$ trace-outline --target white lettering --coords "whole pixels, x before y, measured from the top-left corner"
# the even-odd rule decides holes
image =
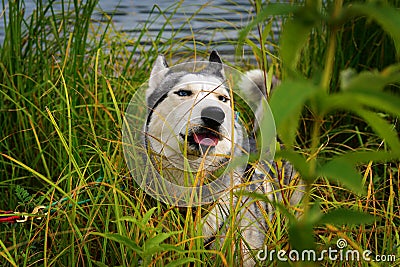
[[[286,251],[282,250],[279,250],[277,254],[277,257],[279,261],[285,261],[289,260],[284,256],[286,255]]]
[[[313,250],[303,250],[302,252],[302,256],[301,260],[304,261],[316,261],[316,252]],[[307,260],[305,256],[307,255]]]
[[[337,251],[336,249],[332,249],[330,246],[328,250],[329,258],[329,259],[333,261],[337,260]],[[332,253],[336,254],[333,256]]]
[[[356,250],[347,250],[346,253],[346,261],[359,261],[360,259],[360,255],[358,251]],[[351,260],[349,256],[349,255],[351,255]]]
[[[269,258],[269,261],[274,261],[274,254],[276,254],[276,257],[279,261],[284,262],[288,261],[288,259],[293,262],[300,261],[309,261],[313,262],[320,261],[324,261],[327,257],[331,261],[355,261],[359,262],[361,260],[368,262],[374,261],[379,262],[396,262],[396,255],[392,254],[384,255],[376,255],[373,259],[371,256],[373,251],[367,250],[362,251],[362,258],[360,259],[361,252],[357,250],[353,250],[349,249],[344,251],[341,249],[339,250],[329,247],[328,250],[322,250],[318,256],[316,250],[304,250],[300,253],[296,250],[284,251],[286,250],[271,250],[269,253],[267,246],[257,252],[257,257],[259,261],[265,261]]]
[[[320,261],[324,260],[325,256],[323,255],[327,253],[327,250],[322,250],[320,256],[317,260]]]
[[[297,261],[299,258],[299,252],[296,250],[292,250],[288,253],[290,254],[288,255],[290,260],[293,261]]]
[[[369,250],[365,250],[365,252],[364,250],[362,256],[365,261],[370,262],[371,260],[371,258],[369,256],[373,253]]]
[[[267,250],[267,246],[265,246],[263,251],[262,249],[258,251],[257,256],[258,260],[263,261],[265,261],[267,258],[267,253],[268,255]],[[264,254],[262,257],[261,254],[264,253]]]

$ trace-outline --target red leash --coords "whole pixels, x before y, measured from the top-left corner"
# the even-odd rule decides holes
[[[19,212],[9,211],[4,211],[0,210],[0,223],[22,223],[34,218],[39,219],[40,219],[44,216],[47,215],[47,212],[42,213],[44,212],[41,210],[45,210],[48,208],[45,206],[38,206],[33,209],[32,213],[23,215],[24,214],[19,215],[17,214],[21,214]],[[8,217],[7,214],[11,214]]]
[[[0,223],[15,223],[23,217],[21,216],[15,215],[15,212],[13,211],[1,211],[0,209]],[[12,214],[8,216],[1,216],[4,214]]]

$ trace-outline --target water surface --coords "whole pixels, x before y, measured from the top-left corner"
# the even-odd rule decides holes
[[[146,36],[140,39],[141,44],[143,45],[145,50],[157,37],[162,31],[162,36],[158,40],[162,42],[170,40],[172,38],[176,40],[185,40],[185,46],[180,49],[192,49],[195,44],[197,49],[205,49],[207,48],[216,49],[222,54],[229,55],[234,53],[239,29],[247,25],[254,14],[254,8],[248,0],[226,1],[219,0],[209,1],[202,0],[192,1],[187,0],[180,3],[171,0],[161,1],[149,0],[143,1],[123,0],[119,1],[105,0],[100,0],[92,17],[94,24],[103,27],[101,22],[105,22],[111,17],[116,30],[126,34],[129,39],[134,40],[144,31]],[[25,17],[29,17],[33,12],[36,7],[36,1],[30,0],[24,0]],[[4,37],[4,18],[0,23],[0,44],[2,44]],[[279,29],[279,25],[275,24],[272,29],[274,33],[274,39],[277,39]],[[3,9],[6,14],[8,11],[7,0]],[[55,9],[61,9],[61,4],[54,4]],[[250,54],[251,50],[247,47],[244,52]]]

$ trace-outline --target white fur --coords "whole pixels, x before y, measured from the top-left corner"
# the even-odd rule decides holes
[[[148,126],[148,134],[151,147],[154,152],[163,156],[177,168],[186,169],[184,158],[191,158],[184,155],[185,145],[184,141],[181,137],[181,134],[186,135],[191,128],[201,125],[201,111],[205,108],[211,106],[218,106],[225,112],[225,118],[221,126],[220,132],[223,137],[216,146],[213,152],[204,157],[196,157],[189,161],[189,166],[192,171],[197,171],[202,166],[210,172],[220,167],[219,162],[231,152],[234,141],[234,136],[233,113],[229,102],[221,102],[218,98],[219,95],[229,96],[225,88],[221,84],[219,79],[198,74],[188,74],[182,78],[180,83],[175,85],[168,93],[168,97],[157,106],[152,114],[152,118]],[[174,93],[179,89],[190,90],[193,94],[188,97],[180,97]],[[151,81],[153,85],[157,81]]]

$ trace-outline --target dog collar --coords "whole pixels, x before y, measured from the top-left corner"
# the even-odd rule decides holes
[[[237,124],[239,122],[240,112],[239,111],[235,111],[234,114],[234,119]]]

